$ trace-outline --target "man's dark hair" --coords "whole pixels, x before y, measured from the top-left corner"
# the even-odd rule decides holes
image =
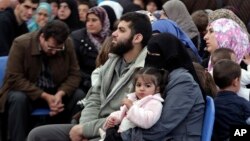
[[[30,2],[37,4],[35,3],[39,3],[39,0],[19,0],[17,1],[21,4],[25,2],[26,1],[32,1]]]
[[[154,67],[145,67],[137,69],[134,75],[133,86],[134,84],[134,92],[135,90],[136,84],[139,78],[141,78],[147,83],[151,82],[152,83],[157,87],[159,86],[160,90],[159,88],[159,94],[160,92],[162,96],[164,96],[163,94],[165,87],[167,84],[168,75],[169,75],[168,71],[167,71],[163,69],[158,69]]]
[[[200,33],[204,32],[205,30],[206,32],[206,28],[208,24],[208,13],[204,10],[198,10],[194,12],[193,12],[191,16],[192,18],[192,19],[197,27]]]
[[[58,4],[59,6],[59,0],[48,0],[46,1],[50,4],[53,3],[53,2]]]
[[[143,38],[142,43],[143,47],[147,45],[147,43],[150,38],[152,34],[152,29],[151,24],[149,18],[145,15],[140,13],[134,12],[130,12],[125,14],[120,18],[120,21],[123,21],[130,22],[129,27],[130,28],[132,32],[132,36],[139,33],[142,34]]]
[[[217,86],[221,89],[223,89],[231,85],[234,79],[239,78],[240,78],[241,74],[241,70],[240,65],[230,60],[225,59],[221,59],[223,60],[218,61],[215,65],[213,69],[213,74],[214,80]]]
[[[88,0],[76,0],[77,4],[79,5],[83,4],[81,5],[87,5],[90,9],[92,6]]]
[[[66,40],[70,33],[68,26],[63,22],[59,20],[53,20],[49,22],[39,31],[39,35],[43,33],[43,35],[45,39],[46,40],[47,40],[51,37],[52,37],[56,40],[58,44],[62,44]]]

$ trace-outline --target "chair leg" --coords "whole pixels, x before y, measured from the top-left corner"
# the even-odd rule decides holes
[[[0,115],[0,122],[1,120],[0,127],[0,141],[7,141],[7,126],[6,122],[7,124],[6,120],[6,116],[2,113]]]

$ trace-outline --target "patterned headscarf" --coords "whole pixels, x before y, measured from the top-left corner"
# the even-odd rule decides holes
[[[88,14],[94,14],[98,17],[99,17],[100,20],[102,25],[102,30],[96,35],[92,35],[91,33],[87,32],[88,35],[91,41],[96,47],[99,50],[101,47],[101,45],[104,41],[106,37],[110,35],[110,22],[107,14],[104,8],[96,6],[97,7],[93,7],[90,9],[89,10],[86,16],[87,18],[88,16]]]
[[[234,21],[230,19],[222,18],[217,20],[216,20],[209,25],[210,26],[212,27],[215,34],[215,38],[217,39],[218,47],[219,48],[227,48],[231,49],[235,52],[237,61],[237,63],[240,63],[249,47],[249,40],[247,35],[239,25]],[[209,62],[209,71],[211,71],[211,59]]]
[[[193,52],[199,61],[201,62],[201,58],[198,53],[198,49],[195,46],[191,40],[186,34],[186,33],[182,31],[178,25],[174,22],[170,20],[166,19],[162,19],[158,20],[153,23],[152,24],[152,28],[153,32],[168,33],[170,33],[177,37],[186,47],[191,48]]]

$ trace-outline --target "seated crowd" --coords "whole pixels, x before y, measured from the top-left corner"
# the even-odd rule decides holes
[[[250,91],[249,87],[250,81],[250,37],[245,24],[232,9],[227,7],[215,10],[198,10],[190,14],[185,4],[180,0],[118,0],[112,1],[90,0],[4,0],[0,2],[0,56],[8,56],[8,60],[3,83],[0,87],[0,95],[1,139],[11,141],[86,141],[90,140],[109,141],[142,141],[146,140],[163,141],[169,140],[184,141],[201,141],[206,105],[206,96],[212,97],[215,105],[215,116],[213,132],[211,136],[211,141],[225,141],[230,139],[230,129],[235,125],[250,126]],[[43,124],[31,116],[32,111],[38,108],[46,108],[50,111]]]

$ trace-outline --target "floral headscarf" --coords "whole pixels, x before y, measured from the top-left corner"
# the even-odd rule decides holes
[[[104,8],[100,7],[96,7],[98,6],[90,8],[86,16],[87,18],[89,13],[90,15],[91,13],[95,14],[98,18],[99,17],[100,20],[102,25],[102,29],[98,35],[93,36],[91,33],[87,32],[88,35],[91,41],[96,47],[99,50],[101,48],[101,44],[103,43],[106,38],[106,37],[110,35],[110,22],[108,18],[108,16]]]
[[[247,35],[239,25],[234,21],[230,19],[222,18],[217,20],[216,20],[210,24],[210,25],[215,33],[215,37],[217,41],[218,45],[218,48],[227,48],[231,49],[235,52],[237,61],[237,63],[240,63],[249,47],[249,40]],[[211,59],[209,62],[209,71],[211,71]]]

